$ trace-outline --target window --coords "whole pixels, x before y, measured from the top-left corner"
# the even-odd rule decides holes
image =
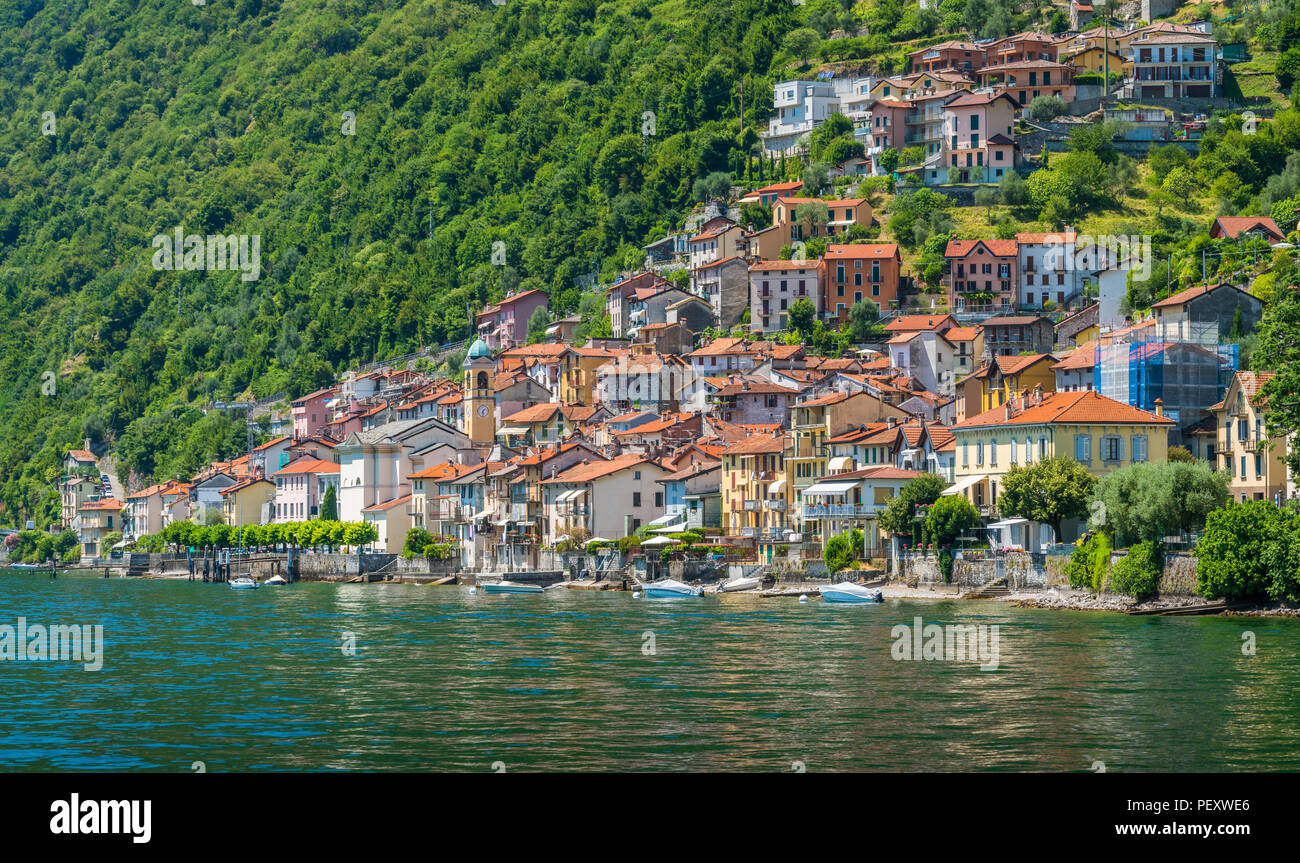
[[[1131,439],[1132,447],[1132,460],[1135,462],[1144,462],[1148,460],[1147,439],[1146,435],[1133,435]]]
[[[641,492],[633,492],[632,497],[632,507],[641,507]]]
[[[969,441],[962,441],[962,467],[969,467]]]
[[[1255,475],[1257,479],[1261,477],[1263,472],[1262,467],[1262,455],[1257,453],[1254,457],[1255,463]]]
[[[990,440],[989,454],[990,460],[990,466],[997,466],[997,453],[998,449],[997,439]]]
[[[1241,418],[1238,422],[1238,440],[1243,442],[1248,440],[1248,425],[1247,420]]]
[[[1246,474],[1247,466],[1247,459],[1244,455],[1240,457],[1240,473],[1242,480],[1246,479],[1247,473]]]
[[[982,441],[976,443],[976,462],[977,466],[982,466],[984,462],[984,445]]]
[[[1123,438],[1112,435],[1103,437],[1101,443],[1101,450],[1102,460],[1108,462],[1122,461],[1124,457],[1124,449]]]
[[[655,504],[654,502],[655,507],[661,507],[664,505],[663,498],[663,492],[657,491],[654,496]]]
[[[1075,435],[1075,458],[1078,462],[1086,464],[1091,462],[1091,436],[1087,435]]]

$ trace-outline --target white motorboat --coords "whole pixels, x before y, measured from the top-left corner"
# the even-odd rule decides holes
[[[753,576],[749,577],[739,577],[726,582],[719,586],[718,590],[721,592],[731,592],[752,590],[758,588],[761,584],[762,579],[760,577]]]
[[[286,585],[289,583],[286,579],[279,575],[275,575],[268,579],[264,584],[277,586]]]
[[[883,602],[883,591],[850,582],[842,582],[835,584],[819,587],[819,592],[824,600],[828,602],[853,603],[876,603]]]
[[[646,598],[672,598],[699,597],[704,592],[702,587],[694,587],[672,579],[664,579],[659,581],[648,583],[643,586]]]
[[[483,592],[497,594],[512,594],[543,593],[543,588],[537,585],[525,584],[503,580],[498,582],[486,583],[482,585]]]
[[[256,589],[260,587],[260,584],[252,578],[241,577],[232,579],[228,582],[230,589]]]

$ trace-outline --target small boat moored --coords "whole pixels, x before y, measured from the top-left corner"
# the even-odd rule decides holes
[[[878,603],[883,602],[884,598],[881,590],[849,582],[842,582],[835,584],[819,587],[819,592],[824,600],[828,602],[851,603]]]
[[[231,579],[228,583],[231,589],[256,589],[260,587],[260,583],[251,578],[243,577]]]
[[[484,592],[492,594],[518,594],[543,593],[543,587],[503,580],[498,582],[486,583],[481,586]]]
[[[280,575],[275,575],[266,580],[265,584],[275,586],[287,585],[288,581]]]
[[[664,579],[659,581],[648,583],[642,587],[647,598],[671,598],[698,597],[702,595],[703,587],[694,587],[672,579]]]
[[[761,585],[762,579],[755,576],[749,577],[739,577],[728,581],[722,584],[718,588],[718,592],[730,592],[745,591],[757,589]]]

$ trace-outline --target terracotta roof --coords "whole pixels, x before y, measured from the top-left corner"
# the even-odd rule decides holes
[[[776,435],[761,433],[751,435],[733,443],[727,449],[727,455],[771,454],[783,451],[785,444],[784,435]]]
[[[849,393],[840,392],[836,392],[796,403],[794,407],[798,408],[803,407],[820,406],[838,403],[845,400],[849,397]]]
[[[771,184],[755,190],[750,194],[777,193],[796,190],[802,187],[803,183],[800,181],[788,181],[786,182]]]
[[[999,239],[991,239],[987,240],[949,240],[945,250],[945,257],[966,257],[982,244],[993,255],[999,257],[1015,257],[1018,249],[1016,240],[1012,239],[1003,240]]]
[[[114,498],[103,498],[98,500],[82,503],[79,508],[83,510],[119,510],[124,507],[124,503]]]
[[[1234,238],[1246,231],[1257,229],[1263,229],[1266,233],[1280,238],[1284,236],[1274,220],[1269,217],[1218,217],[1215,221],[1223,230],[1225,237]]]
[[[73,450],[70,450],[67,455],[79,461],[86,462],[95,462],[96,460],[95,456],[90,451],[81,449],[77,449]]]
[[[1094,344],[1090,343],[1085,346],[1081,346],[1069,352],[1061,361],[1054,364],[1052,369],[1061,371],[1090,369],[1096,366],[1096,349]]]
[[[1260,372],[1242,371],[1237,373],[1241,389],[1246,397],[1253,400],[1257,396],[1262,385],[1275,376],[1275,371]]]
[[[1101,395],[1094,391],[1078,391],[1046,394],[1041,403],[1014,413],[1009,420],[1005,404],[957,423],[953,428],[958,429],[1003,425],[1080,424],[1174,424],[1171,419],[1146,412]]]
[[[956,321],[950,315],[942,314],[940,315],[921,315],[901,316],[885,325],[885,329],[892,332],[907,331],[934,330],[943,325],[945,321],[955,325]]]
[[[1153,304],[1151,308],[1164,308],[1182,305],[1202,295],[1210,293],[1226,285],[1220,284],[1195,286],[1185,289]],[[1231,288],[1230,284],[1225,286]]]
[[[362,512],[379,512],[388,510],[408,501],[411,500],[412,495],[408,494],[403,496],[386,501],[374,504],[363,508]]]
[[[300,474],[340,473],[340,466],[336,463],[331,461],[309,457],[305,457],[296,460],[273,474],[274,476]]]
[[[484,468],[484,463],[473,465],[466,465],[453,462],[444,462],[424,469],[409,475],[409,478],[418,479],[455,480],[476,472]]]
[[[847,472],[826,476],[822,479],[832,479],[836,481],[847,479],[910,480],[925,475],[924,472],[907,470],[887,465],[878,465]]]
[[[969,327],[955,327],[951,328],[944,333],[944,337],[951,343],[967,341],[972,341],[978,337],[981,329],[977,326]]]
[[[859,244],[828,245],[824,258],[873,259],[887,259],[899,256],[898,245],[894,243],[857,243]]]
[[[552,478],[543,480],[541,484],[562,483],[574,483],[589,482],[638,465],[647,464],[661,469],[663,467],[644,455],[628,453],[606,460],[580,463],[561,472]]]

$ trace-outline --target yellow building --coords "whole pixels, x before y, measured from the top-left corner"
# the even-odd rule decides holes
[[[1215,448],[1217,467],[1227,471],[1231,477],[1229,487],[1232,499],[1242,501],[1256,499],[1280,501],[1291,496],[1285,459],[1287,444],[1284,436],[1266,437],[1265,407],[1258,400],[1259,388],[1273,376],[1272,372],[1237,372],[1228,385],[1223,402],[1210,408],[1215,418],[1217,433]]]
[[[1133,63],[1122,56],[1113,40],[1110,44],[1109,56],[1100,44],[1062,56],[1061,62],[1074,67],[1076,76],[1083,73],[1105,74],[1109,62],[1109,73],[1121,73],[1127,77],[1132,75]]]
[[[1021,396],[1026,389],[1032,393],[1040,386],[1045,393],[1053,392],[1055,388],[1054,358],[1049,354],[1020,356],[997,356],[986,366],[975,373],[974,378],[980,381],[980,403],[977,411],[967,407],[964,415],[969,417],[1005,404],[1013,398]],[[974,391],[966,388],[967,394]]]
[[[81,503],[78,510],[79,526],[79,536],[83,556],[92,557],[108,556],[110,549],[104,540],[110,534],[120,532],[122,528],[121,513],[124,507],[122,502],[113,498],[104,498]]]
[[[590,406],[595,405],[596,370],[606,363],[619,357],[615,352],[596,347],[572,347],[560,357],[560,403],[570,405],[574,404]]]
[[[785,462],[786,436],[781,433],[771,434],[761,433],[749,436],[727,448],[722,460],[722,526],[726,535],[735,539],[752,540],[760,555],[770,560],[775,546],[786,541],[786,532],[789,528],[789,484],[786,474]]]
[[[1163,462],[1167,460],[1168,432],[1175,424],[1163,416],[1161,407],[1154,415],[1090,391],[1064,393],[1036,394],[1027,399],[1020,397],[953,425],[956,450],[954,484],[943,493],[965,495],[985,516],[994,516],[1003,478],[1012,466],[1027,466],[1047,458],[1062,456],[1075,458],[1092,475],[1100,476],[1138,462]]]
[[[270,522],[275,489],[275,485],[269,480],[254,476],[218,491],[222,499],[222,514],[224,523],[233,526],[256,525]]]
[[[785,452],[785,460],[788,466],[791,502],[796,506],[802,503],[802,491],[828,472],[829,440],[853,428],[894,418],[904,422],[912,418],[909,413],[866,392],[852,393],[838,392],[793,404],[791,415],[792,429]]]

